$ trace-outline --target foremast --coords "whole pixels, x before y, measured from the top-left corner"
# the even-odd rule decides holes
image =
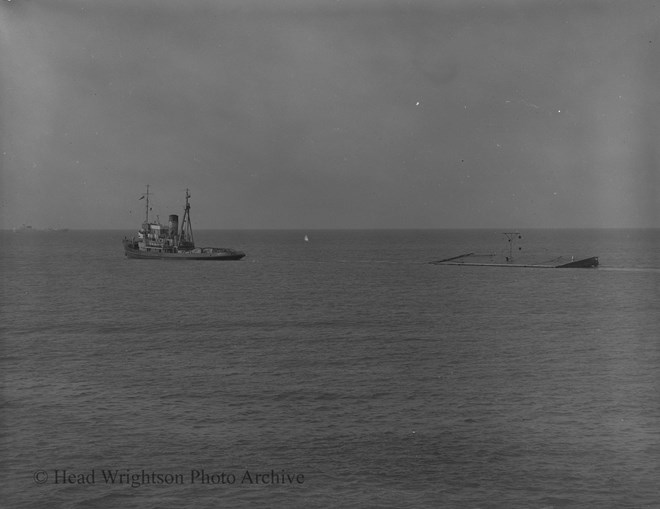
[[[190,199],[189,189],[186,189],[186,203],[184,213],[184,215],[181,226],[181,234],[180,232],[178,247],[189,248],[194,248],[194,240],[190,217],[190,210],[189,197]]]
[[[149,198],[150,194],[149,191],[150,185],[146,185],[146,193],[142,195],[143,196],[139,199],[143,199],[146,198],[145,209],[145,225],[149,225]]]

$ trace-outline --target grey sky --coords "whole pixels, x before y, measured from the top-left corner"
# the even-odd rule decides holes
[[[0,0],[0,168],[2,228],[15,226],[134,229],[144,217],[140,197],[148,183],[152,185],[154,214],[181,213],[185,188],[191,189],[195,228],[659,227],[660,4],[655,1],[464,0],[460,1],[200,0]]]

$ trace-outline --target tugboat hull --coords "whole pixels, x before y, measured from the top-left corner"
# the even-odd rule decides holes
[[[130,241],[124,241],[124,249],[126,257],[133,259],[152,259],[175,260],[197,260],[220,261],[226,261],[239,260],[245,257],[245,253],[231,249],[225,248],[207,248],[195,249],[188,251],[169,252],[157,251],[149,251],[141,250]]]

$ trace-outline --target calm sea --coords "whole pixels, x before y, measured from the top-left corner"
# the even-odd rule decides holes
[[[438,266],[427,262],[470,251],[499,251],[506,247],[497,231],[198,231],[197,245],[226,246],[247,251],[241,262],[174,262],[127,260],[120,239],[131,231],[1,233],[2,317],[2,453],[0,485],[4,508],[157,508],[277,507],[660,508],[660,230],[548,230],[524,232],[520,255],[541,262],[563,255],[600,256],[599,269],[528,269]]]

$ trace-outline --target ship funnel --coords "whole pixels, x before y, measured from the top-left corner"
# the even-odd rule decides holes
[[[169,237],[172,238],[176,237],[178,234],[178,215],[174,214],[170,215],[169,216]]]

